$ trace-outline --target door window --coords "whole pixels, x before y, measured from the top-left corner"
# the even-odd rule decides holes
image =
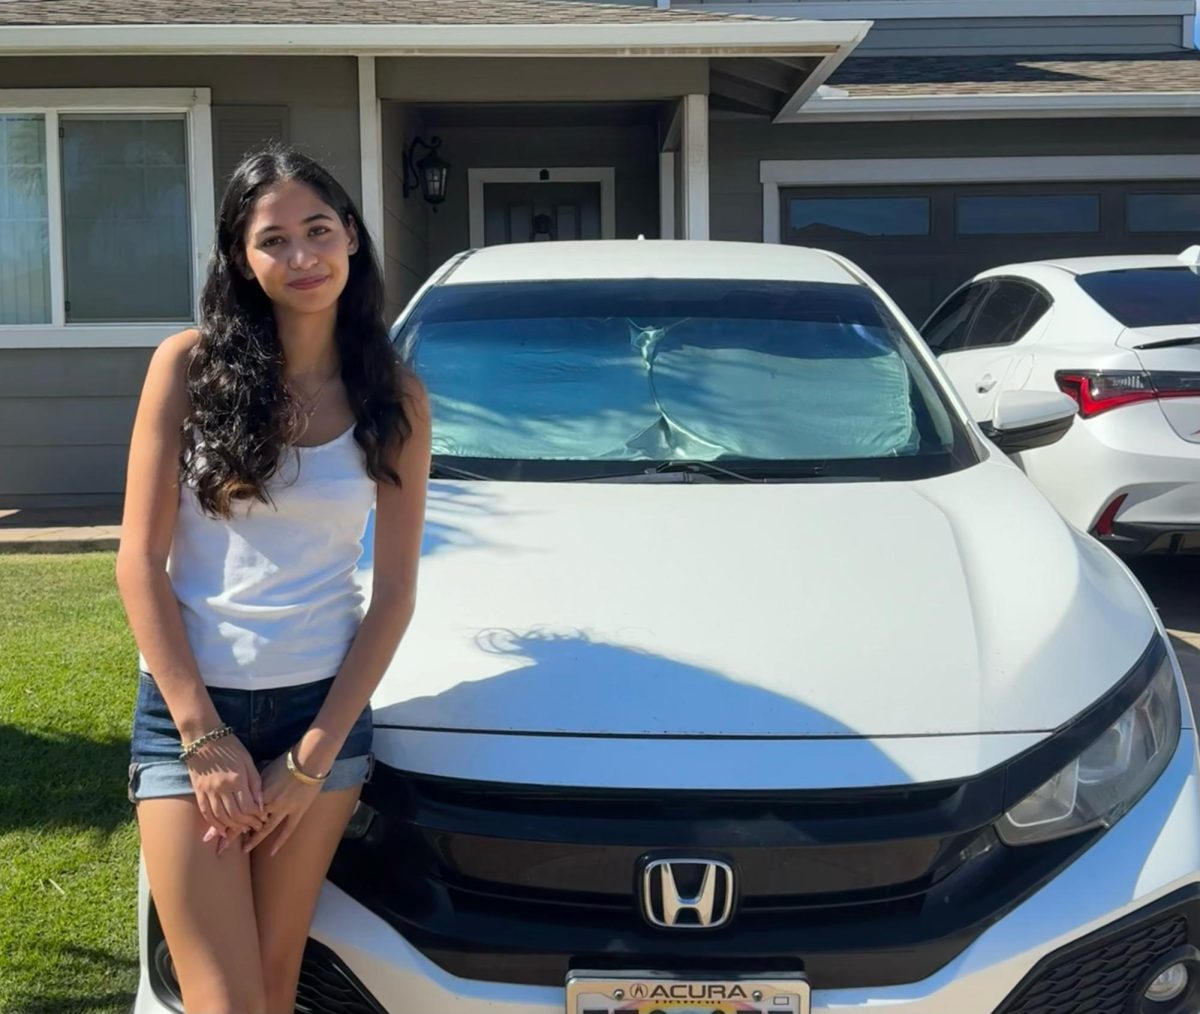
[[[950,298],[927,322],[923,329],[923,335],[928,345],[938,353],[952,351],[963,347],[970,326],[989,283],[983,282],[967,286]]]
[[[1010,345],[1021,339],[1050,306],[1048,298],[1031,285],[1016,280],[1002,279],[993,283],[971,324],[963,347],[967,349]]]

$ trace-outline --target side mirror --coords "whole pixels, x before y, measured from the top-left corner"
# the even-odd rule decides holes
[[[1059,392],[1027,391],[1003,391],[996,399],[991,422],[980,423],[985,435],[1005,453],[1010,454],[1050,445],[1061,439],[1071,427],[1078,409],[1076,402],[1067,395]]]

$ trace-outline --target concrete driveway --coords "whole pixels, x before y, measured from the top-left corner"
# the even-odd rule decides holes
[[[1200,721],[1200,557],[1180,557],[1176,558],[1149,558],[1131,563],[1131,567],[1157,606],[1164,624],[1170,632],[1187,682],[1194,710]]]

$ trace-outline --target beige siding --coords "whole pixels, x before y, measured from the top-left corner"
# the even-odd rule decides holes
[[[403,195],[403,155],[412,138],[422,132],[421,120],[413,109],[400,103],[384,102],[382,108],[383,188],[385,237],[375,239],[382,249],[387,297],[387,320],[392,322],[428,276],[430,268],[428,261],[429,207],[421,198],[419,192],[414,192],[406,199]]]
[[[74,350],[0,350],[0,503],[7,507],[107,502],[118,498],[124,486],[128,442],[137,400],[151,349],[78,349]]]

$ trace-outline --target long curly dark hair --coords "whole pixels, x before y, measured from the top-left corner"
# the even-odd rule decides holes
[[[209,516],[230,518],[234,501],[272,502],[266,485],[279,469],[289,442],[299,430],[300,410],[283,382],[284,352],[278,337],[271,302],[257,281],[239,271],[246,227],[259,197],[285,181],[298,181],[311,187],[348,228],[353,221],[358,233],[358,250],[349,257],[348,279],[337,305],[336,338],[342,381],[355,416],[354,436],[365,455],[368,474],[375,480],[400,485],[399,477],[386,458],[411,436],[412,427],[396,378],[405,371],[392,346],[384,320],[384,287],[373,245],[358,210],[342,186],[317,162],[292,148],[274,145],[248,155],[234,171],[221,201],[216,241],[201,299],[200,338],[192,353],[186,378],[191,410],[182,428],[181,476],[194,487],[200,506]]]

